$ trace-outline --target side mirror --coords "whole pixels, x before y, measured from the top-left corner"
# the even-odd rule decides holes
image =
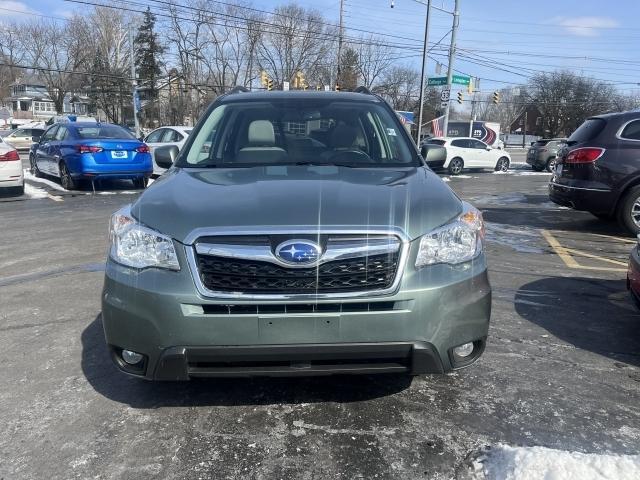
[[[492,149],[492,147],[491,146],[487,146],[486,149],[487,151],[491,151]]]
[[[38,143],[40,142],[40,138],[42,137],[38,136],[32,136],[32,142],[34,143]]]
[[[178,147],[174,145],[169,145],[156,148],[153,153],[156,163],[159,167],[168,169],[172,166],[175,160],[178,155],[179,151]]]
[[[424,145],[421,150],[422,155],[427,163],[444,162],[446,159],[446,148],[442,146],[438,145]]]

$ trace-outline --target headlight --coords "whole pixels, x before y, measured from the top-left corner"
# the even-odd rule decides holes
[[[451,264],[457,264],[469,261],[479,255],[482,250],[484,234],[484,226],[481,212],[465,202],[463,213],[453,222],[437,229],[423,236],[420,240],[419,250],[415,264],[416,268],[442,263]]]
[[[110,256],[114,261],[123,265],[135,268],[145,268],[152,267],[176,270],[180,269],[173,242],[170,238],[140,224],[130,215],[129,208],[127,207],[112,215],[110,225]]]

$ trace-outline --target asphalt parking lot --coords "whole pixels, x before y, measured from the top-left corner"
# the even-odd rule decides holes
[[[626,260],[634,242],[613,223],[603,222],[590,215],[561,208],[547,201],[548,174],[532,172],[520,163],[510,173],[468,172],[456,178],[444,177],[453,190],[482,210],[487,224],[487,249],[494,292],[492,322],[486,353],[476,365],[446,376],[405,377],[379,376],[294,379],[232,379],[153,384],[123,376],[112,365],[105,348],[100,317],[100,298],[109,214],[139,195],[129,184],[110,184],[96,192],[64,193],[52,182],[29,178],[26,196],[0,200],[0,479],[137,478],[285,479],[464,478],[471,475],[467,466],[482,448],[496,444],[535,445],[582,452],[636,454],[640,443],[640,317],[626,293]],[[513,160],[523,161],[523,153],[516,152]]]

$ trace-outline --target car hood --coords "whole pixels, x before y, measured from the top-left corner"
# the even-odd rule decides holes
[[[193,169],[173,168],[151,185],[131,207],[132,214],[142,223],[183,243],[188,243],[190,233],[199,228],[223,228],[227,230],[272,227],[307,227],[362,229],[398,227],[413,239],[449,221],[462,211],[462,203],[442,180],[427,168],[355,168],[328,166],[270,166],[264,167],[218,169]]]

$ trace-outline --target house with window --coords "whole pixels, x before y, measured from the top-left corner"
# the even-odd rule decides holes
[[[52,99],[49,94],[45,84],[34,76],[27,76],[14,82],[11,86],[11,96],[5,99],[4,102],[12,112],[12,124],[20,124],[25,122],[38,121],[45,121],[54,115],[67,114],[88,115],[90,101],[87,96],[75,93],[70,93],[66,94],[63,102],[63,112],[58,112]]]

